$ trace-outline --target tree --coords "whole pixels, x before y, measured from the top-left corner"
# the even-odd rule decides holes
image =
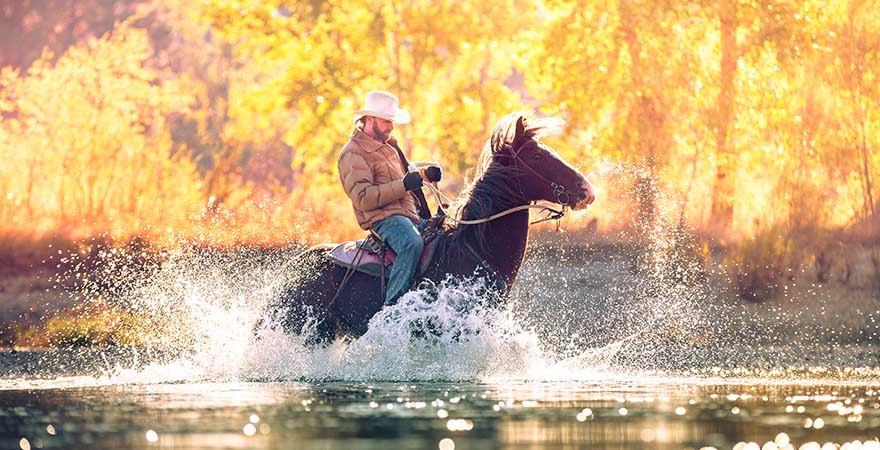
[[[694,30],[704,31],[707,20],[698,8],[661,1],[649,2],[617,1],[610,4],[590,0],[548,2],[551,12],[539,45],[530,56],[535,66],[530,78],[532,86],[546,101],[549,112],[558,109],[575,129],[595,138],[596,154],[636,165],[634,194],[640,228],[649,232],[656,213],[657,182],[661,173],[675,158],[676,137],[695,132],[686,128],[693,123],[673,120],[677,115],[690,115],[701,107],[690,99],[695,87],[705,75],[695,47],[704,43],[705,38]]]
[[[712,227],[718,230],[726,230],[730,225],[733,218],[737,160],[733,141],[730,135],[730,130],[735,120],[734,110],[736,91],[734,82],[736,76],[740,50],[737,41],[737,30],[739,22],[737,15],[737,0],[718,0],[718,17],[720,24],[721,57],[720,70],[720,86],[717,105],[715,148],[716,159],[715,180],[712,190],[712,204],[711,215]]]
[[[12,223],[47,223],[51,227],[96,227],[110,232],[116,226],[135,233],[143,225],[175,222],[164,216],[168,214],[182,220],[202,205],[198,200],[199,181],[189,160],[171,154],[172,143],[166,119],[173,111],[184,111],[190,100],[174,82],[159,80],[156,72],[146,67],[150,49],[146,33],[123,24],[112,33],[72,47],[56,61],[52,53],[47,53],[33,64],[25,77],[13,70],[3,70],[1,82],[5,97],[0,106],[0,115],[5,118],[0,124],[5,147],[19,165],[5,166],[0,176],[8,180],[10,194],[25,205],[24,212],[13,212]]]
[[[16,0],[1,2],[0,7],[0,36],[14,36],[14,39],[4,39],[0,44],[0,67],[9,66],[25,69],[43,54],[44,49],[56,55],[63,54],[67,48],[90,37],[98,37],[113,29],[116,23],[124,20],[132,15],[146,0]]]
[[[349,135],[353,122],[352,111],[358,108],[364,94],[371,89],[393,90],[414,115],[413,124],[397,130],[416,160],[438,156],[452,168],[451,176],[472,164],[494,118],[516,105],[517,95],[503,84],[513,74],[513,60],[494,57],[514,49],[512,41],[506,42],[496,37],[514,33],[529,15],[522,13],[532,7],[528,2],[407,2],[383,1],[359,2],[337,0],[328,2],[299,3],[291,9],[276,2],[267,2],[245,10],[227,2],[210,2],[206,13],[213,26],[232,42],[239,57],[252,60],[268,74],[250,91],[256,104],[281,105],[293,112],[295,123],[284,139],[295,151],[293,162],[295,173],[308,177],[310,182],[337,183],[334,173],[337,152]],[[492,13],[496,19],[488,23],[480,20]]]
[[[850,137],[845,141],[853,148],[858,148],[859,175],[862,192],[862,218],[873,218],[876,213],[874,173],[878,165],[877,152],[871,150],[877,146],[877,131],[872,125],[877,123],[878,99],[880,92],[878,85],[880,78],[880,29],[876,18],[880,17],[880,7],[876,3],[854,0],[849,2],[846,10],[833,24],[829,36],[833,35],[838,38],[832,40],[832,49],[836,57],[832,63],[836,76],[833,82],[844,89],[849,119],[846,128]],[[873,143],[871,136],[873,131]]]

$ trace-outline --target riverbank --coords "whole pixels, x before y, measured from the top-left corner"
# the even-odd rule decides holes
[[[667,285],[678,283],[701,286],[712,291],[713,300],[765,319],[768,328],[777,317],[798,318],[797,324],[782,323],[778,326],[819,327],[833,329],[832,334],[850,342],[880,342],[880,319],[874,315],[880,308],[880,244],[869,240],[840,239],[828,242],[820,248],[802,250],[795,267],[778,267],[768,263],[766,254],[745,252],[737,248],[712,247],[695,239],[644,244],[622,235],[600,235],[586,230],[563,233],[541,230],[533,234],[524,270],[530,265],[583,267],[609,260],[618,261],[612,272],[603,274],[612,288],[621,273],[660,279]],[[169,252],[178,254],[190,252],[219,255],[224,262],[232,257],[253,261],[256,266],[295,255],[303,246],[294,244],[285,247],[227,246],[216,248],[195,244],[173,250],[157,248],[140,238],[118,243],[97,239],[77,243],[59,238],[35,240],[9,236],[0,248],[0,329],[0,347],[71,347],[101,345],[141,345],[135,331],[140,325],[139,317],[113,301],[136,280],[147,278],[169,259]]]

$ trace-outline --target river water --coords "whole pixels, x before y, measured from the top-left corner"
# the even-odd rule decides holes
[[[174,255],[158,270],[115,291],[113,301],[150,323],[140,345],[98,349],[0,351],[0,448],[199,448],[412,449],[537,448],[679,449],[880,448],[880,369],[875,298],[850,298],[845,304],[820,286],[785,286],[792,291],[777,301],[757,304],[736,300],[701,270],[617,251],[572,250],[571,245],[533,247],[507,307],[497,310],[480,307],[480,280],[451,281],[410,292],[399,303],[376,314],[366,335],[320,348],[305,346],[302,338],[267,329],[253,330],[265,304],[297,275],[286,263],[290,255],[263,256],[189,252]],[[414,326],[431,322],[431,333],[413,333]]]
[[[355,449],[420,448],[670,448],[742,448],[743,443],[756,443],[750,448],[816,448],[829,442],[839,445],[859,441],[864,449],[876,448],[880,424],[880,391],[875,384],[792,382],[691,378],[630,374],[573,382],[520,381],[476,382],[241,382],[130,383],[110,384],[113,380],[54,381],[55,388],[0,390],[0,444],[4,448],[343,448]]]

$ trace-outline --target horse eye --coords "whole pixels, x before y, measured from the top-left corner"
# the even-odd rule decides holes
[[[534,160],[539,160],[543,158],[543,155],[539,153],[536,153],[533,157]]]

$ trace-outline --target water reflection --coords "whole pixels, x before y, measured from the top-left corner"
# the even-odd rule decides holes
[[[340,448],[552,448],[702,448],[754,450],[825,448],[880,449],[877,439],[880,426],[880,383],[847,385],[795,384],[708,384],[685,380],[644,380],[640,382],[620,379],[589,383],[578,382],[432,383],[195,383],[0,391],[0,448]]]

